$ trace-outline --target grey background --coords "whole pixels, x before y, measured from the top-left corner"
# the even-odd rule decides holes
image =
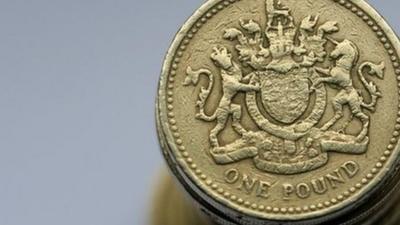
[[[145,225],[152,192],[163,163],[158,150],[154,122],[154,101],[159,73],[164,55],[177,29],[203,1],[199,0],[67,0],[0,0],[0,225]],[[399,0],[375,0],[370,2],[383,14],[396,30],[400,31],[398,11]]]

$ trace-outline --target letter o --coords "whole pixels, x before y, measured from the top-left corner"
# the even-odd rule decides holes
[[[225,176],[225,181],[230,184],[232,184],[236,183],[239,179],[240,175],[238,170],[236,169],[229,169],[231,170],[227,170],[224,175],[225,175],[224,178]]]
[[[300,199],[301,198],[304,199],[309,197],[311,193],[311,188],[305,183],[301,183],[296,186],[296,193]]]

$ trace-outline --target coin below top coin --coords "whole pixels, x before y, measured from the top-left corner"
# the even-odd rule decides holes
[[[187,21],[176,37],[166,57],[161,79],[158,100],[158,114],[160,135],[168,145],[165,150],[172,169],[178,173],[184,186],[191,191],[197,193],[201,201],[223,212],[234,220],[239,217],[246,221],[316,221],[320,218],[334,218],[348,213],[366,202],[376,192],[392,189],[384,184],[397,172],[399,150],[398,141],[400,129],[399,92],[400,83],[399,42],[395,34],[378,13],[362,0],[336,0],[209,0]]]

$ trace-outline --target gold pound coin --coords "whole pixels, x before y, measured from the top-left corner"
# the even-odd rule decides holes
[[[187,21],[177,35],[166,57],[160,81],[157,109],[158,132],[165,157],[170,168],[188,193],[192,196],[204,213],[220,224],[229,225],[287,224],[300,225],[323,224],[367,224],[392,210],[398,184],[400,115],[399,106],[400,80],[399,40],[380,15],[363,0],[209,0]]]

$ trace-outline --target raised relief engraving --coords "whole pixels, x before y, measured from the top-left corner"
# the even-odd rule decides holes
[[[349,180],[355,176],[360,170],[359,166],[356,162],[352,161],[348,161],[341,166],[337,169],[321,177],[311,179],[310,181],[306,181],[298,184],[286,183],[282,184],[283,196],[283,200],[291,200],[296,197],[301,199],[305,199],[309,197],[314,194],[321,195],[325,194],[331,189],[335,189],[344,184]]]
[[[384,63],[359,62],[359,51],[355,43],[349,39],[335,40],[328,35],[339,31],[339,25],[334,21],[321,22],[321,18],[312,15],[305,17],[297,28],[289,9],[272,0],[266,0],[267,25],[265,29],[257,22],[251,19],[238,21],[238,27],[223,30],[223,38],[231,41],[236,46],[231,50],[226,46],[211,46],[210,51],[210,60],[219,69],[223,87],[214,87],[215,76],[208,69],[188,67],[184,86],[197,85],[201,74],[209,79],[209,85],[201,90],[197,104],[198,110],[197,119],[216,123],[209,136],[211,148],[210,152],[216,164],[230,164],[246,159],[253,159],[255,166],[262,171],[278,174],[295,174],[311,171],[326,165],[329,159],[329,152],[348,154],[364,154],[368,150],[370,117],[368,113],[373,113],[382,94],[375,83],[366,79],[365,75],[370,74],[372,79],[384,79]],[[298,197],[306,199],[311,192],[325,193],[328,183],[333,187],[343,181],[343,174],[337,171],[323,178],[307,183],[284,187],[287,193],[296,193]],[[230,118],[232,122],[232,127],[241,136],[235,142],[222,146],[219,140],[219,134],[225,127]],[[205,106],[208,98],[215,88],[221,88],[223,95],[214,114],[208,116],[205,112]],[[245,107],[260,130],[248,131],[241,125],[242,111]],[[369,94],[370,102],[366,102],[353,84],[353,78],[356,74]],[[354,118],[363,123],[358,135],[346,134],[346,128]],[[332,128],[344,115],[343,108],[349,106],[352,116],[338,131]],[[333,108],[334,114],[330,120],[322,125],[321,120],[328,106]],[[232,99],[240,92],[245,93],[244,105],[233,104]],[[334,89],[335,97],[328,98],[327,90]],[[239,57],[235,58],[230,52],[237,51]],[[341,170],[351,173],[351,168],[347,167]],[[226,179],[233,179],[233,171]],[[333,48],[327,48],[328,44]],[[243,73],[250,70],[248,74]]]
[[[223,94],[218,107],[213,115],[209,116],[204,112],[204,107],[213,87],[214,78],[210,71],[203,69],[196,71],[189,67],[187,71],[188,76],[185,81],[184,85],[192,84],[196,85],[201,74],[208,75],[209,81],[209,85],[207,89],[202,89],[200,94],[198,103],[197,104],[200,110],[196,117],[199,119],[206,121],[216,121],[217,124],[210,134],[210,140],[212,147],[217,148],[219,145],[217,136],[225,127],[229,116],[232,115],[232,125],[236,132],[243,135],[247,132],[240,123],[241,115],[241,105],[232,104],[232,98],[240,91],[256,91],[260,89],[258,86],[240,83],[249,79],[248,77],[244,77],[240,68],[239,65],[232,61],[232,56],[225,47],[215,47],[211,55],[211,58],[215,64],[221,71],[221,76],[223,84],[222,86]]]
[[[270,190],[272,186],[274,186],[275,183],[257,178],[257,177],[249,175],[244,173],[240,173],[240,171],[236,169],[228,169],[224,174],[225,183],[237,185],[237,189],[244,192],[245,194],[249,195],[253,195],[257,197],[264,198],[266,199],[270,197]]]

